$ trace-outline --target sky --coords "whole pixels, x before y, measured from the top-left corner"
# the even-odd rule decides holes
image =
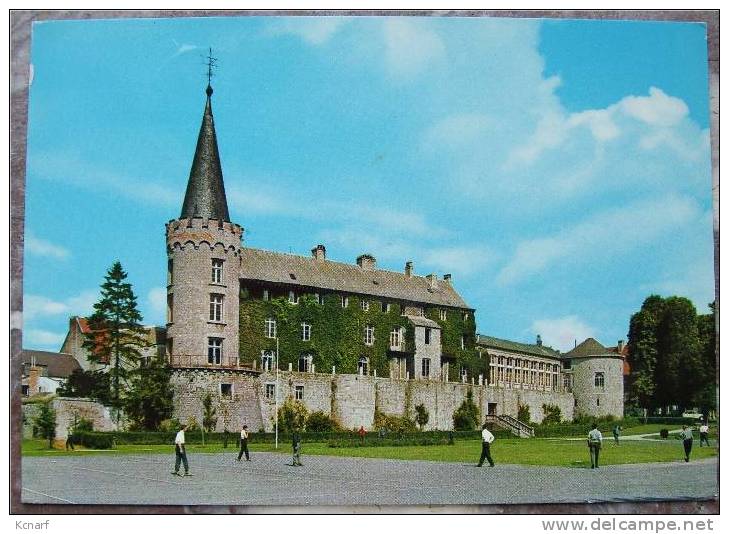
[[[146,325],[164,323],[166,268],[164,223],[179,216],[205,101],[207,50],[211,46],[219,66],[213,79],[213,110],[231,219],[245,227],[245,246],[307,256],[317,243],[326,245],[328,259],[352,263],[362,253],[374,254],[379,268],[400,271],[411,260],[418,275],[452,273],[454,286],[476,313],[478,333],[523,342],[533,342],[539,333],[546,344],[565,351],[590,336],[609,347],[626,338],[630,318],[649,294],[688,296],[703,314],[714,299],[709,114],[705,26],[691,23],[471,18],[366,17],[240,17],[224,18],[35,22],[32,36],[26,203],[23,346],[30,349],[60,350],[71,316],[90,314],[106,271],[118,259],[129,274]]]

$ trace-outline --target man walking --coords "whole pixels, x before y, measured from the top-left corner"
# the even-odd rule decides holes
[[[679,438],[683,440],[684,456],[685,462],[689,462],[689,459],[692,448],[693,440],[692,430],[685,425],[683,425],[682,430],[679,434]]]
[[[179,473],[180,463],[182,463],[184,467],[184,476],[192,476],[189,472],[188,459],[187,461],[185,446],[185,430],[187,429],[187,425],[183,425],[175,438],[175,454],[176,452],[175,468],[172,474],[180,476],[183,476]]]
[[[593,423],[591,431],[588,434],[587,442],[590,454],[591,466],[592,469],[599,468],[599,453],[601,448],[603,437],[601,433],[597,428],[597,424]]]
[[[245,452],[246,461],[250,461],[248,446],[248,436],[247,425],[243,425],[242,429],[240,433],[240,451],[237,458],[237,461],[240,462],[243,455]]]
[[[493,468],[495,464],[490,454],[490,445],[495,439],[492,433],[487,429],[487,425],[483,423],[482,430],[482,450],[480,460],[476,467],[481,467],[483,464],[485,458]]]
[[[620,426],[616,424],[613,428],[613,432],[614,440],[616,445],[619,445],[619,440],[622,428]]]
[[[709,429],[708,425],[706,421],[703,421],[699,429],[700,435],[700,447],[702,447],[704,442],[705,443],[708,448],[710,445],[708,439],[708,435]]]
[[[300,466],[304,465],[301,462],[300,457],[301,439],[299,434],[296,430],[293,432],[292,441],[293,455],[292,466]]]

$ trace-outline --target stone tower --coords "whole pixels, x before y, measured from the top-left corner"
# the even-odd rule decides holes
[[[585,415],[595,417],[599,417],[611,415],[617,418],[623,418],[623,362],[622,355],[611,351],[592,338],[588,339],[563,356],[570,361],[570,366],[572,370],[572,390],[575,400],[575,415]]]
[[[230,221],[214,124],[211,101],[213,90],[209,84],[206,90],[206,103],[180,217],[166,223],[166,241],[168,258],[167,303],[167,354],[172,367],[234,367],[238,365],[240,249],[242,245],[243,227]]]

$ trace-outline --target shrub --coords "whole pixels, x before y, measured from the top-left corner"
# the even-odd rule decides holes
[[[383,429],[388,432],[401,433],[418,431],[415,422],[404,416],[393,416],[384,414],[376,410],[374,420],[374,428],[377,430]]]
[[[74,434],[80,432],[93,432],[93,422],[85,418],[80,418],[73,426],[72,430]]]
[[[429,420],[429,413],[425,407],[422,403],[415,406],[416,415],[415,422],[419,425],[421,432]]]
[[[518,409],[517,420],[518,420],[528,425],[531,422],[530,409],[528,405],[519,404]]]
[[[542,425],[546,425],[559,424],[561,421],[561,410],[559,406],[553,405],[543,404],[542,407],[544,413],[544,417],[542,421]]]
[[[301,402],[290,397],[288,397],[278,410],[278,426],[279,432],[289,433],[295,431],[303,431],[306,427],[308,411],[305,405]]]
[[[214,430],[217,423],[216,410],[213,406],[212,400],[212,396],[209,392],[203,399],[202,401],[203,411],[203,419],[202,424],[206,432],[211,432]]]
[[[332,432],[341,430],[340,424],[322,411],[315,411],[309,415],[306,421],[306,428],[307,432]]]
[[[666,428],[660,430],[660,437],[663,439],[667,439],[669,435],[669,433],[668,429],[664,429]]]
[[[473,394],[471,389],[469,389],[463,402],[454,413],[453,416],[454,429],[460,431],[476,429],[480,424],[480,411],[473,401]]]
[[[74,435],[74,442],[90,449],[110,449],[114,448],[114,433],[88,432],[79,432]]]
[[[181,428],[181,424],[179,420],[175,418],[170,419],[165,419],[160,422],[158,430],[161,432],[176,432]]]
[[[49,448],[52,448],[52,443],[55,436],[56,416],[56,412],[51,408],[50,403],[45,403],[41,405],[37,415],[34,420],[34,425],[41,438],[48,439],[49,443]]]

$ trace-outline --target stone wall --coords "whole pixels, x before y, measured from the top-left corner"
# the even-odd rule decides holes
[[[579,414],[598,416],[604,416],[611,415],[618,418],[622,418],[624,405],[623,394],[623,360],[617,356],[611,357],[600,356],[591,358],[572,359],[573,379],[573,392],[576,402],[575,411]],[[604,377],[604,387],[595,387],[595,376],[596,372],[602,372]]]
[[[63,446],[71,428],[75,422],[81,419],[86,419],[92,422],[94,431],[109,431],[116,430],[117,426],[108,407],[85,398],[72,398],[58,397],[49,401],[56,414],[55,446]],[[40,411],[41,403],[34,402],[22,404],[23,422],[23,439],[33,438],[34,421]]]
[[[279,405],[288,397],[295,397],[297,386],[303,386],[303,402],[310,412],[321,411],[333,417],[345,428],[357,429],[361,426],[370,431],[373,426],[375,409],[389,415],[415,417],[415,406],[422,403],[430,415],[426,430],[447,430],[452,428],[453,413],[462,403],[470,388],[483,416],[489,413],[489,404],[497,415],[517,416],[519,404],[529,405],[532,421],[539,422],[543,419],[543,404],[552,404],[560,407],[563,419],[570,420],[574,417],[574,398],[571,393],[515,389],[450,382],[419,380],[400,380],[370,376],[309,373],[279,371]],[[213,395],[218,417],[216,430],[236,430],[246,423],[252,431],[273,431],[276,396],[267,397],[267,385],[274,386],[276,382],[276,373],[264,373],[259,376],[248,372],[202,369],[176,369],[171,382],[175,392],[174,401],[175,417],[184,422],[191,418],[202,421],[202,399],[208,392]],[[233,383],[233,395],[231,399],[220,398],[220,383]],[[223,408],[227,416],[223,419]]]

